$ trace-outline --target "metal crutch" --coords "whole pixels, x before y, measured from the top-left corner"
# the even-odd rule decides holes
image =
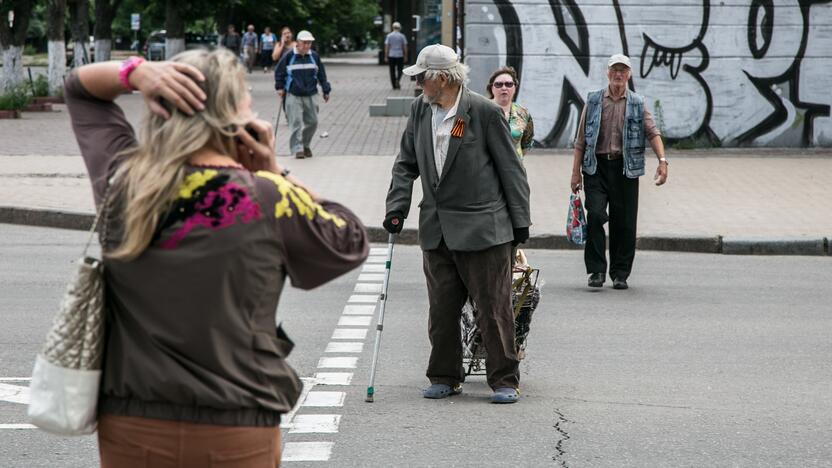
[[[388,248],[382,292],[379,297],[380,303],[373,355],[369,381],[365,402],[374,402],[374,382],[380,346],[381,333],[383,329],[383,324],[385,309],[387,298],[387,293],[391,268],[393,249],[395,238],[395,234],[389,234],[388,241]]]
[[[279,123],[283,107],[283,98],[280,98],[279,106],[277,116],[273,128],[274,126],[274,132],[273,139],[276,141]],[[275,146],[276,148],[276,143]]]

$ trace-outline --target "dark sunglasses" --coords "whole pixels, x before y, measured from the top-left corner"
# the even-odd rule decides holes
[[[426,75],[426,72],[422,72],[422,73],[417,74],[415,78],[416,78],[416,82],[420,85],[422,85],[424,83]]]
[[[495,88],[499,89],[503,87],[504,86],[507,88],[512,88],[516,85],[515,84],[512,80],[508,82],[495,82],[491,85]]]

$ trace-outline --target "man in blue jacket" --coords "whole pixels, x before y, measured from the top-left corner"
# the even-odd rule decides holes
[[[317,128],[318,118],[317,87],[321,86],[324,101],[328,103],[331,87],[326,76],[325,68],[319,57],[311,48],[314,38],[310,32],[304,30],[299,32],[295,48],[282,57],[275,69],[275,88],[285,105],[285,109],[291,130],[290,141],[291,152],[299,159],[312,157],[310,146],[312,138]]]

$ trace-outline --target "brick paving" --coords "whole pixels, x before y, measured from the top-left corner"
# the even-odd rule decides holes
[[[369,117],[369,104],[384,103],[387,96],[413,96],[414,84],[409,80],[402,80],[402,90],[391,90],[386,66],[345,63],[339,61],[325,65],[333,89],[331,99],[327,104],[320,98],[319,127],[311,147],[315,156],[364,155],[394,155],[406,122],[405,117]],[[57,105],[53,113],[24,113],[22,119],[0,120],[0,155],[80,155],[71,130],[64,105]],[[252,88],[253,107],[261,118],[274,122],[279,102],[274,86],[273,74],[256,70],[247,77]],[[118,101],[132,125],[137,128],[144,115],[144,104],[139,94],[122,96]],[[289,133],[284,114],[279,125],[276,149],[278,156],[288,156],[290,152],[288,147]],[[359,57],[355,62],[366,61]]]
[[[655,187],[651,180],[656,160],[649,159],[647,176],[641,179],[639,230],[640,236],[670,236],[799,237],[832,237],[832,216],[828,216],[832,181],[832,150],[751,149],[676,151],[669,149],[670,179],[666,186]],[[402,117],[368,117],[368,105],[383,102],[387,95],[412,95],[412,83],[404,79],[402,91],[390,90],[386,67],[358,63],[361,59],[327,65],[333,87],[333,97],[329,104],[321,103],[320,126],[312,148],[317,157],[300,161],[288,158],[286,121],[280,123],[278,138],[278,156],[295,174],[323,195],[350,205],[368,226],[380,226],[384,213],[384,197],[390,181],[390,169],[406,119]],[[0,120],[0,206],[89,213],[93,211],[91,192],[63,105],[52,114],[26,113],[21,120]],[[532,234],[563,234],[571,160],[570,151],[536,151],[525,160],[532,190]],[[257,71],[250,76],[256,109],[265,119],[274,119],[277,101],[270,76]],[[140,121],[143,104],[139,96],[133,94],[119,100],[134,126]],[[416,228],[416,206],[421,197],[416,181],[413,208],[405,227]],[[328,132],[328,138],[319,138],[323,132]]]

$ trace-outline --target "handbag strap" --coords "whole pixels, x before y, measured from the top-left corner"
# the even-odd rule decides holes
[[[108,208],[110,189],[112,185],[112,179],[109,179],[105,191],[99,210],[97,212],[88,234],[88,238],[82,253],[82,258],[86,258],[88,250],[96,230],[101,220],[103,212]],[[104,224],[100,238],[102,245],[106,238],[106,227],[107,221],[105,216]]]

